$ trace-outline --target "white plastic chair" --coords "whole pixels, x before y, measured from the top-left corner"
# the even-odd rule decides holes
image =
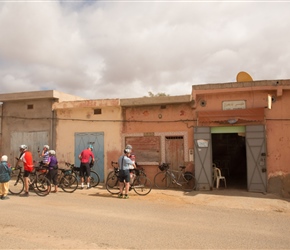
[[[216,181],[216,188],[218,189],[220,184],[220,180],[223,180],[224,182],[225,188],[226,186],[226,179],[225,177],[221,175],[221,170],[219,168],[215,167],[214,168],[214,181]]]

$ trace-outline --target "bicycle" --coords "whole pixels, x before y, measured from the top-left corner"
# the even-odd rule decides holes
[[[107,180],[108,179],[115,174],[115,169],[118,169],[117,164],[118,166],[118,162],[111,161],[111,165],[114,170],[110,171],[107,176]],[[140,174],[146,177],[147,177],[145,171],[144,173],[144,169],[142,168],[143,171],[140,172]],[[137,163],[135,163],[138,171],[138,168],[139,170]]]
[[[151,180],[147,178],[143,168],[138,168],[140,169],[133,169],[132,172],[134,172],[135,176],[132,182],[130,185],[129,191],[134,190],[136,194],[143,196],[149,194],[152,189],[152,185]],[[109,173],[107,177],[106,184],[106,188],[110,194],[120,194],[118,177],[119,171],[118,167],[114,166],[115,165],[119,163],[111,161],[111,165],[113,166],[114,170]]]
[[[171,184],[175,184],[180,187],[185,191],[191,191],[195,189],[196,187],[196,180],[194,176],[191,172],[185,172],[185,166],[179,166],[180,170],[173,170],[169,169],[169,164],[167,163],[162,163],[162,164],[158,166],[161,171],[162,172],[157,173],[154,178],[154,183],[157,188],[161,189],[165,189],[169,188]]]
[[[34,170],[30,173],[29,178],[29,190],[33,190],[38,196],[45,196],[49,194],[51,190],[51,183],[44,175],[42,176],[38,173],[44,169],[41,167],[34,167]],[[24,180],[22,168],[18,166],[12,171],[11,176],[11,178],[9,184],[9,192],[12,194],[18,195],[23,192],[24,188]]]
[[[95,187],[99,184],[100,180],[100,178],[97,172],[96,172],[92,170],[90,172],[90,183],[91,187]],[[65,162],[65,165],[69,168],[70,168],[72,174],[77,178],[77,179],[79,183],[80,177],[80,167],[76,167],[75,165],[68,162]]]
[[[71,170],[70,169],[66,169],[58,168],[58,175],[57,179],[58,187],[59,187],[65,192],[69,193],[73,193],[78,187],[78,181],[75,175],[73,175]],[[41,165],[41,166],[44,170],[41,175],[47,176],[46,175],[48,171],[48,166]],[[40,164],[42,164],[41,161]]]

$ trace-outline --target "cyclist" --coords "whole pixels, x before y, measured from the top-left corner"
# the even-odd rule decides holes
[[[24,180],[24,188],[25,192],[24,194],[20,194],[20,196],[24,197],[28,197],[29,195],[29,176],[31,172],[32,172],[34,168],[33,163],[33,158],[31,153],[28,149],[27,145],[22,144],[19,148],[21,155],[20,159],[18,159],[18,160],[23,162],[24,168],[24,176],[23,174]]]
[[[55,155],[57,155],[56,154],[55,150],[50,150],[48,151],[49,155],[48,161],[46,165],[48,165],[48,172],[46,176],[50,181],[50,182],[54,184],[55,190],[50,192],[56,193],[58,190],[58,185],[57,181],[58,175],[58,161]]]
[[[119,172],[119,186],[120,192],[118,196],[119,198],[123,198],[123,192],[125,188],[125,193],[124,197],[125,199],[129,198],[128,193],[130,185],[130,165],[133,165],[135,169],[136,167],[136,166],[134,162],[130,159],[131,151],[131,149],[129,148],[125,148],[124,153],[124,155],[120,156],[118,160]]]
[[[93,146],[89,144],[88,148],[84,149],[79,156],[79,158],[81,162],[80,168],[81,184],[81,189],[85,188],[84,187],[84,178],[86,174],[87,180],[87,189],[91,188],[90,183],[90,162],[94,163],[95,160],[93,152]]]
[[[137,167],[135,156],[136,155],[132,154],[133,147],[129,144],[128,143],[125,147],[125,149],[127,149],[131,150],[131,152],[129,156],[129,157],[132,161]],[[131,165],[129,166],[130,172],[130,184],[132,184],[134,180],[135,175],[134,170],[134,169],[136,170],[134,166],[135,165]]]
[[[42,157],[42,161],[45,165],[46,164],[48,163],[49,155],[49,147],[48,145],[44,145],[43,148],[41,155],[39,150],[38,153],[39,153],[39,157]]]

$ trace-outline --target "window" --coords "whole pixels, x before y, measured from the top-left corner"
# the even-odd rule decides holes
[[[160,162],[161,160],[160,145],[160,136],[138,136],[136,137],[127,137],[125,138],[125,142],[126,146],[128,144],[132,145],[133,149],[133,153],[137,155],[136,162]]]
[[[28,104],[27,107],[27,109],[33,109],[34,108],[33,104]]]
[[[94,109],[94,113],[95,115],[100,114],[102,114],[102,110],[100,109]]]

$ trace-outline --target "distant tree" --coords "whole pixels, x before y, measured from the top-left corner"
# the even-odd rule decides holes
[[[153,97],[164,96],[170,96],[164,93],[160,93],[154,94],[150,91],[149,90],[148,95],[149,97]],[[147,97],[146,95],[145,97]]]

